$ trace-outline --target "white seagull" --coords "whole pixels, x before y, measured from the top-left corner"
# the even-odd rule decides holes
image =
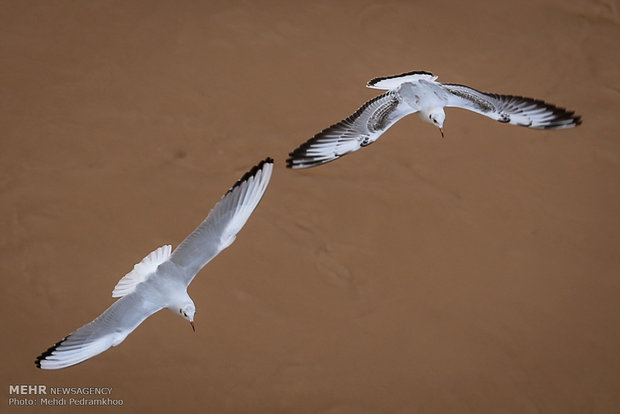
[[[249,171],[226,193],[210,212],[206,218],[173,252],[170,245],[160,247],[148,255],[120,280],[113,291],[112,297],[121,297],[98,317],[75,331],[41,354],[35,361],[36,366],[43,369],[58,369],[75,365],[103,352],[112,346],[117,346],[139,325],[147,318],[161,309],[166,308],[187,320],[194,329],[195,306],[186,289],[197,273],[213,258],[232,243],[260,201],[268,185],[273,170],[273,159],[267,158]]]
[[[444,107],[456,107],[466,109],[505,123],[539,129],[561,129],[574,127],[581,123],[580,116],[574,116],[574,112],[532,98],[481,92],[464,85],[441,83],[436,81],[437,77],[426,71],[415,71],[398,75],[373,79],[367,83],[367,87],[389,91],[368,101],[352,115],[320,132],[289,154],[286,167],[295,169],[308,168],[326,163],[373,143],[388,129],[403,117],[416,112],[423,121],[431,123],[439,128],[442,136],[445,117]]]

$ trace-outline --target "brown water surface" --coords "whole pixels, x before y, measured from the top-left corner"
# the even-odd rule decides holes
[[[0,17],[0,269],[4,286],[2,304],[3,403],[12,384],[112,387],[112,395],[134,413],[611,413],[620,411],[620,51],[620,5],[613,0],[435,1],[250,2],[224,1],[3,1]],[[179,244],[242,173],[267,155],[276,158],[274,176],[265,197],[235,242],[200,273],[188,291],[198,306],[195,335],[185,321],[164,310],[150,318],[120,345],[78,366],[55,372],[37,370],[32,362],[40,352],[111,305],[113,285],[141,258],[164,243]],[[448,110],[444,140],[436,129],[413,116],[402,120],[372,146],[320,168],[298,171],[284,169],[286,154],[321,129],[345,117],[378,92],[364,88],[369,79],[414,70],[433,71],[441,81],[466,84],[484,91],[536,97],[578,111],[584,124],[569,131],[543,131],[507,126],[463,110]],[[120,408],[71,406],[61,411],[116,413]],[[7,407],[8,412],[61,412],[51,407]]]

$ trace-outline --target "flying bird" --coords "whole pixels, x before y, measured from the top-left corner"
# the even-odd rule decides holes
[[[291,152],[287,161],[287,167],[295,169],[308,168],[324,164],[373,143],[394,124],[407,115],[417,113],[422,120],[438,127],[442,136],[445,117],[444,107],[456,107],[466,109],[504,123],[538,129],[562,129],[575,127],[581,123],[580,117],[569,111],[537,99],[516,96],[482,92],[463,85],[436,82],[437,76],[425,71],[414,71],[398,75],[376,78],[367,83],[367,87],[388,91],[367,102],[349,117],[323,130]]]
[[[70,334],[37,357],[35,363],[37,367],[44,369],[58,369],[75,365],[118,345],[147,318],[165,307],[188,321],[194,330],[195,306],[186,289],[198,272],[213,258],[232,243],[260,201],[269,183],[273,168],[273,159],[267,158],[247,172],[219,201],[200,225],[173,251],[170,245],[160,247],[148,255],[118,282],[111,296],[120,298],[98,317]]]

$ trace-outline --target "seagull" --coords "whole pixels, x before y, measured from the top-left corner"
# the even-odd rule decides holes
[[[443,125],[446,117],[444,107],[456,107],[466,109],[504,123],[538,129],[562,129],[576,127],[582,120],[571,111],[546,103],[541,100],[517,96],[482,92],[463,85],[436,82],[437,76],[425,71],[414,71],[398,75],[371,79],[366,87],[388,91],[368,101],[349,117],[323,130],[291,152],[287,161],[287,168],[299,169],[312,167],[324,164],[373,143],[389,128],[406,115],[417,113],[422,120],[438,127],[443,138]]]
[[[35,361],[36,366],[43,369],[59,369],[75,365],[103,352],[112,346],[117,346],[148,317],[164,308],[186,319],[194,330],[195,306],[186,289],[198,272],[213,258],[232,243],[260,201],[268,185],[273,170],[273,159],[266,158],[244,175],[219,201],[204,220],[173,252],[170,245],[160,247],[148,255],[120,280],[113,291],[112,296],[120,298],[98,317],[75,331],[42,353]]]

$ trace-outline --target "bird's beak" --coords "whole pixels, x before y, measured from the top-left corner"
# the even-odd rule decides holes
[[[442,128],[439,128],[442,138],[445,138],[444,133]]]
[[[189,322],[194,332],[195,332],[195,326],[193,321],[191,321]]]

